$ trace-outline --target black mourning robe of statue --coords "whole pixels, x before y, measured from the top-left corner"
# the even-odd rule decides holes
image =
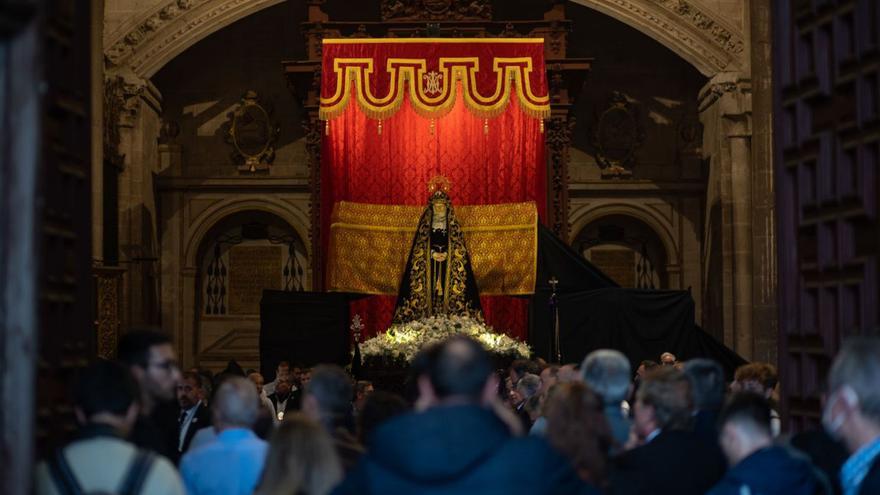
[[[393,323],[397,324],[432,316],[448,315],[453,316],[466,316],[482,321],[482,312],[479,299],[479,293],[473,273],[469,255],[465,245],[462,229],[456,218],[448,195],[443,190],[437,190],[431,196],[424,212],[420,218],[400,287]]]

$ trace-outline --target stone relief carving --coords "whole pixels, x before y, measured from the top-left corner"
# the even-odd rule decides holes
[[[622,0],[606,0],[602,2],[580,0],[581,4],[601,3],[608,4],[616,10],[624,10],[638,19],[639,23],[649,25],[675,39],[677,43],[684,45],[687,49],[696,53],[709,62],[717,72],[739,65],[744,48],[742,35],[734,33],[720,24],[710,15],[703,12],[691,3],[684,0],[654,0],[650,1]],[[710,43],[705,43],[692,32],[681,26],[670,22],[668,18],[651,11],[649,5],[656,5],[678,17],[704,34]]]
[[[595,154],[595,158],[602,169],[602,178],[615,178],[631,176],[636,152],[643,142],[645,137],[645,131],[640,122],[638,108],[631,104],[626,96],[622,93],[616,91],[611,94],[607,107],[598,115],[590,133],[591,145]]]
[[[149,34],[158,31],[164,24],[173,20],[197,4],[204,3],[211,0],[173,0],[164,6],[155,13],[137,25],[120,40],[113,44],[105,53],[106,60],[112,66],[119,65],[125,58],[133,53],[138,45],[142,43]]]
[[[139,98],[143,93],[145,89],[144,85],[127,82],[122,76],[116,76],[105,79],[103,105],[103,136],[104,158],[120,169],[124,166],[124,155],[120,154],[120,126],[131,127],[139,109]]]
[[[395,20],[491,20],[492,13],[490,0],[383,0],[381,6],[382,21]]]
[[[127,66],[139,74],[153,70],[157,62],[152,58],[163,56],[173,47],[192,37],[197,37],[219,19],[236,18],[238,10],[256,11],[260,4],[271,5],[278,0],[172,0],[157,10],[115,41],[104,53],[108,67]],[[605,5],[612,10],[625,11],[626,16],[633,18],[647,30],[663,32],[688,51],[697,54],[703,65],[702,70],[711,72],[737,68],[745,51],[742,35],[690,2],[683,0],[579,0],[584,5]],[[490,0],[382,0],[381,11],[383,20],[436,20],[440,19],[461,20],[490,20],[492,14]],[[687,24],[671,22],[667,15],[661,15],[660,8]],[[697,30],[702,34],[696,37],[693,29]]]
[[[243,96],[238,107],[227,115],[229,120],[222,126],[225,137],[225,141],[232,146],[231,158],[238,166],[240,171],[254,172],[258,170],[268,170],[275,157],[275,146],[280,130],[279,124],[272,119],[273,112],[271,106],[259,99],[256,91],[248,90]]]
[[[712,18],[687,1],[681,0],[660,0],[659,3],[671,10],[680,16],[686,18],[695,26],[711,35],[715,42],[731,53],[738,54],[743,52],[744,48],[743,40],[721,25]]]

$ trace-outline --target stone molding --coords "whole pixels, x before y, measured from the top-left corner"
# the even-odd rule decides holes
[[[278,197],[252,194],[243,194],[216,202],[193,218],[189,219],[189,223],[182,235],[181,244],[183,249],[180,254],[183,267],[196,267],[196,257],[199,245],[203,242],[210,229],[222,219],[239,212],[248,211],[261,211],[275,215],[287,223],[298,235],[306,248],[308,257],[312,257],[311,246],[308,242],[308,215],[298,207]]]
[[[281,2],[283,0],[173,0],[164,3],[149,11],[138,21],[124,29],[118,30],[105,40],[105,65],[109,68],[127,68],[142,78],[149,78],[168,62],[185,49],[218,30],[253,13]]]
[[[281,2],[283,0],[170,0],[150,9],[134,22],[127,24],[105,38],[105,64],[109,69],[126,68],[143,78],[149,78],[174,57],[198,41],[227,25],[253,13]],[[692,64],[705,75],[711,76],[719,72],[737,70],[747,67],[744,37],[740,31],[716,15],[699,6],[695,0],[571,0],[577,3],[604,13],[633,27],[663,44]]]
[[[702,113],[712,106],[726,95],[731,95],[735,96],[751,94],[751,80],[736,73],[719,73],[708,82],[700,91],[697,98],[698,104],[698,113]]]
[[[653,230],[661,241],[667,253],[667,265],[679,265],[681,261],[681,251],[678,240],[674,234],[676,230],[673,221],[664,217],[646,203],[636,200],[631,201],[623,200],[604,200],[583,205],[571,212],[572,239],[577,239],[583,229],[590,224],[602,218],[613,215],[618,215],[630,217],[640,221]]]
[[[748,67],[745,58],[748,54],[745,45],[744,37],[741,31],[718,16],[702,8],[693,0],[571,0],[575,3],[594,9],[623,22],[661,43],[692,64],[703,74],[710,77],[718,72],[739,70]]]

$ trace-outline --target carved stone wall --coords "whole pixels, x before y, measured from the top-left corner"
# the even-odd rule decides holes
[[[587,226],[603,218],[618,215],[631,218],[649,227],[662,242],[666,283],[660,289],[691,289],[696,303],[697,320],[701,322],[702,292],[700,254],[704,196],[708,172],[701,161],[702,138],[696,95],[706,80],[695,68],[651,38],[596,11],[578,6],[569,6],[568,12],[576,28],[568,52],[576,56],[589,54],[597,59],[588,82],[576,99],[575,112],[577,123],[572,132],[573,147],[569,167],[569,183],[571,238],[577,240]],[[600,161],[596,138],[600,132],[641,134],[641,138],[632,140],[632,158],[625,166],[627,175],[608,176]],[[622,98],[632,113],[634,127],[616,125],[607,130],[601,127],[610,124],[601,118],[615,94]],[[579,34],[577,26],[591,26]]]
[[[304,20],[304,8],[291,3],[278,5],[254,14],[201,41],[163,67],[152,79],[163,95],[163,119],[174,122],[180,131],[173,141],[183,148],[183,167],[172,174],[193,177],[237,177],[241,175],[235,163],[229,158],[234,148],[225,140],[224,125],[229,119],[228,115],[238,107],[245,92],[254,91],[262,105],[272,111],[272,123],[278,125],[278,136],[270,171],[254,174],[261,177],[307,177],[304,131],[301,126],[302,112],[299,103],[288,89],[279,67],[280,61],[297,57],[305,50],[298,29],[292,28]]]

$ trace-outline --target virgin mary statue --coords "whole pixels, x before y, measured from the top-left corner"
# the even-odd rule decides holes
[[[431,186],[433,190],[418,225],[400,287],[393,322],[397,324],[432,316],[450,315],[465,316],[482,321],[482,314],[477,287],[460,225],[455,216],[450,199],[444,188]]]

